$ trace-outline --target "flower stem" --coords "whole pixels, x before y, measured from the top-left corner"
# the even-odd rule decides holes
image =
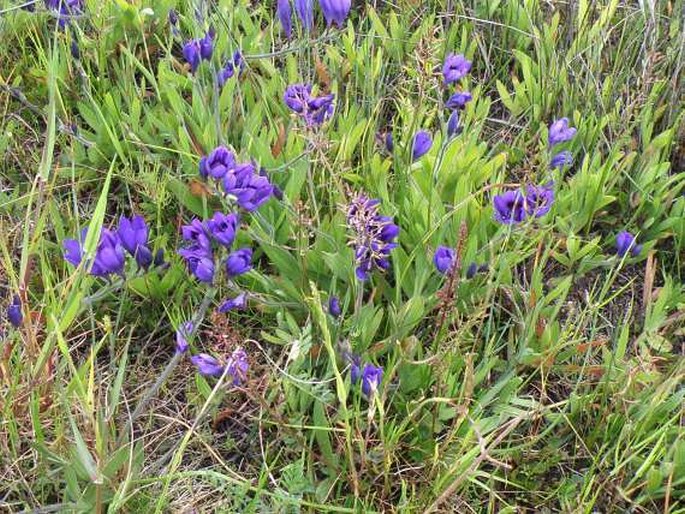
[[[130,418],[130,423],[133,424],[144,412],[149,403],[169,377],[175,368],[185,355],[181,353],[176,352],[152,386],[138,403]],[[188,334],[188,339],[192,339],[195,335],[209,308],[216,294],[216,287],[208,287],[202,302],[195,314],[192,320],[193,328],[190,334]]]

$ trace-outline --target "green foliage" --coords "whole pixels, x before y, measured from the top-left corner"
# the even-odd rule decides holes
[[[682,65],[683,2],[540,2],[536,0],[355,4],[344,28],[324,29],[319,13],[315,31],[284,40],[270,3],[86,1],[86,14],[61,31],[39,1],[35,14],[5,6],[1,23],[0,104],[0,249],[3,310],[14,291],[22,295],[25,323],[16,331],[2,319],[0,350],[2,499],[11,511],[120,512],[463,512],[515,512],[677,512],[685,508],[683,315],[685,302],[680,259],[685,248]],[[227,205],[198,180],[198,161],[220,143],[232,147],[241,160],[255,159],[284,194],[243,217],[238,245],[254,247],[255,270],[235,281],[251,295],[247,311],[210,315],[229,292],[228,283],[203,293],[209,312],[191,343],[192,351],[226,357],[239,345],[249,351],[250,371],[243,387],[230,386],[230,380],[199,377],[183,355],[174,356],[174,330],[202,306],[203,288],[188,276],[178,255],[179,227],[193,217],[206,218]],[[113,227],[119,214],[142,213],[150,224],[153,250],[164,249],[169,267],[106,282],[63,263],[61,242],[89,226],[85,252],[94,253],[100,227]],[[381,200],[380,211],[400,226],[399,246],[391,253],[391,269],[362,283],[356,277],[345,206],[358,190]],[[553,182],[556,200],[549,214],[512,228],[493,221],[492,197],[506,189]],[[307,129],[282,102],[286,85],[313,82],[316,91],[335,93],[335,115],[320,129]],[[448,139],[442,61],[451,52],[464,53],[475,65],[459,85],[474,98],[460,114],[462,134]],[[549,123],[567,115],[578,134],[561,148],[574,154],[573,166],[550,170]],[[182,42],[205,34],[211,25],[217,30],[214,58],[191,75],[182,59]],[[350,378],[351,354],[385,369],[377,393],[366,396]],[[237,48],[246,56],[246,70],[219,90],[213,77]],[[435,271],[432,253],[443,244],[460,254],[454,282]],[[629,229],[644,246],[638,257],[614,255],[615,235]],[[411,163],[411,137],[421,127],[433,133],[433,147],[423,158]],[[343,314],[336,319],[325,310],[331,296],[339,297]],[[171,7],[180,13],[177,37],[166,19]],[[394,150],[386,151],[377,136],[393,134]],[[470,264],[486,265],[471,277]]]

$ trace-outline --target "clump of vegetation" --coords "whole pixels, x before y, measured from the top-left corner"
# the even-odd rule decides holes
[[[0,504],[10,512],[676,512],[685,510],[685,290],[680,264],[685,244],[685,164],[683,2],[540,1],[353,3],[348,0],[280,0],[276,2],[31,0],[2,8],[0,216],[1,284],[0,401]]]

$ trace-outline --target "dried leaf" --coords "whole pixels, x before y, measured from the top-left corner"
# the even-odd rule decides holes
[[[273,145],[271,149],[272,156],[275,158],[279,156],[283,149],[286,139],[286,134],[285,127],[283,123],[279,123],[278,130],[278,134],[276,140]]]

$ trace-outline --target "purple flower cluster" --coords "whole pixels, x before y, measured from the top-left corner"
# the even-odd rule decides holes
[[[347,223],[353,234],[350,244],[354,247],[356,263],[356,275],[359,280],[366,280],[374,269],[387,270],[390,265],[389,258],[391,250],[398,246],[395,240],[399,234],[400,229],[393,221],[392,217],[379,215],[380,200],[370,199],[362,194],[358,194],[349,205],[347,215]]]
[[[224,194],[235,201],[239,206],[247,211],[254,211],[267,201],[274,192],[274,188],[265,174],[257,172],[257,168],[254,162],[247,162],[241,163],[237,162],[235,154],[224,146],[218,146],[207,156],[201,158],[199,170],[201,177],[206,179],[210,178],[221,184]]]
[[[285,91],[283,99],[288,108],[299,115],[305,122],[307,126],[314,127],[322,125],[325,121],[331,118],[334,110],[334,95],[330,94],[315,96],[311,95],[312,87],[310,84],[294,84],[288,86]]]
[[[327,24],[329,27],[334,23],[342,27],[351,7],[351,0],[319,0],[319,4]],[[314,24],[314,13],[313,0],[294,0],[295,10],[303,28],[307,33],[311,30]],[[292,37],[292,8],[289,0],[277,0],[276,10],[277,16],[283,28],[283,30],[287,38]]]
[[[447,133],[448,137],[453,137],[461,133],[461,128],[459,122],[459,111],[465,108],[467,103],[472,100],[472,93],[460,90],[452,94],[444,105],[451,111],[447,125]],[[471,69],[472,63],[465,58],[462,54],[452,54],[447,55],[443,65],[443,74],[445,86],[456,83],[466,76]]]
[[[157,265],[162,265],[163,255],[160,251],[154,258],[148,244],[149,230],[145,220],[140,216],[127,217],[121,216],[117,230],[101,229],[100,235],[94,258],[87,261],[90,266],[90,272],[93,276],[104,277],[114,274],[123,275],[127,253],[135,259],[140,269],[148,269],[153,262]],[[87,234],[87,228],[82,230],[80,239],[67,239],[63,241],[64,253],[65,260],[75,266],[79,266],[84,258],[84,245]]]
[[[577,129],[569,126],[569,119],[565,117],[555,121],[550,125],[548,133],[548,145],[551,152],[557,145],[570,141],[576,136]],[[566,150],[558,153],[551,158],[550,164],[551,168],[559,168],[570,167],[573,163],[573,157],[570,151]]]
[[[184,259],[189,270],[199,281],[206,283],[213,283],[215,274],[215,243],[224,248],[230,248],[235,239],[239,224],[239,217],[236,213],[225,214],[216,211],[212,218],[204,222],[196,218],[192,220],[190,224],[182,227],[182,235],[187,245],[177,252]],[[225,262],[226,273],[228,277],[236,277],[251,269],[252,250],[248,248],[241,248],[229,254]]]
[[[197,368],[199,373],[204,376],[220,377],[226,372],[232,379],[232,385],[239,385],[246,380],[249,364],[246,352],[241,347],[234,350],[225,363],[220,362],[219,360],[207,354],[203,353],[191,356],[191,361]]]
[[[549,212],[554,202],[554,191],[551,183],[544,186],[529,185],[524,195],[520,190],[508,191],[493,198],[494,214],[495,219],[500,223],[506,225],[513,225],[521,223],[528,217],[540,218]]]
[[[183,55],[185,59],[189,64],[193,73],[195,73],[199,66],[202,60],[210,61],[213,53],[214,45],[214,40],[215,32],[211,28],[203,38],[189,41],[183,46]]]

